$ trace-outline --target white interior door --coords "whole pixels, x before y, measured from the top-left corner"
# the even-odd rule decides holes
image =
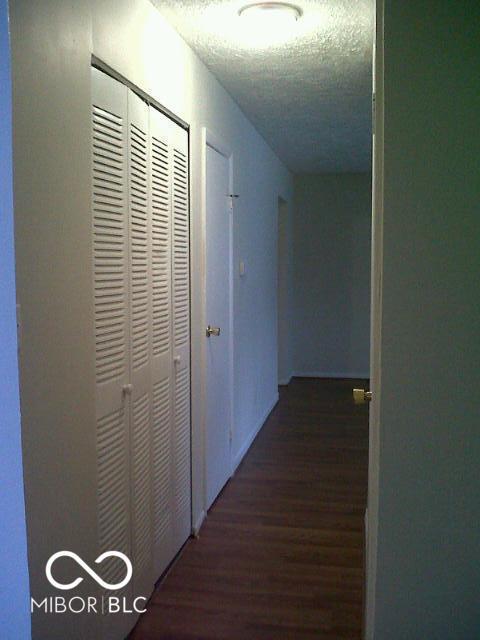
[[[231,470],[231,368],[230,323],[231,319],[230,302],[231,242],[231,213],[229,194],[229,159],[207,144],[206,151],[206,321],[211,327],[220,329],[220,334],[207,336],[206,363],[206,484],[207,509],[209,508],[229,478]]]

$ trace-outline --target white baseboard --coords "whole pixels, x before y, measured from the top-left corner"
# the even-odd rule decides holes
[[[362,372],[349,372],[327,371],[295,371],[293,377],[321,378],[352,378],[367,379],[370,377],[370,373]]]
[[[269,409],[265,413],[262,417],[257,424],[255,428],[247,440],[233,459],[232,464],[232,475],[233,475],[244,457],[248,451],[254,440],[265,423],[268,417],[278,402],[279,398],[278,394],[276,394],[275,398]]]
[[[287,378],[278,380],[278,385],[281,386],[285,386],[289,384],[293,376],[292,374]]]
[[[202,510],[199,515],[196,521],[193,525],[192,530],[192,534],[196,537],[198,537],[199,532],[204,521],[206,516],[206,511]]]

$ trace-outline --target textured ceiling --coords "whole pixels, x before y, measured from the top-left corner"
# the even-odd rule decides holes
[[[373,0],[299,0],[295,2],[304,12],[285,40],[275,42],[275,33],[265,33],[265,41],[252,44],[237,12],[249,0],[151,0],[166,18],[192,47],[233,97],[269,144],[293,172],[359,172],[371,170],[371,82],[373,23]]]

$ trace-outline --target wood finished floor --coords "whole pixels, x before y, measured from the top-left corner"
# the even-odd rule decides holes
[[[362,380],[293,379],[289,386],[281,388],[280,400],[235,475],[225,488],[210,511],[197,540],[190,540],[168,575],[157,588],[145,613],[130,636],[132,640],[245,640],[360,639],[362,627],[364,563],[364,512],[366,507],[368,444],[368,408],[354,406],[351,400],[351,388]]]

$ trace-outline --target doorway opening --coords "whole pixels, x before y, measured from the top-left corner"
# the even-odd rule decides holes
[[[268,40],[280,31],[260,28],[256,43],[234,3],[131,0],[122,12],[105,11],[104,3],[93,3],[84,36],[71,48],[65,46],[74,30],[66,27],[63,39],[32,10],[30,19],[59,49],[45,48],[48,64],[39,61],[23,10],[13,3],[17,126],[26,133],[16,138],[19,295],[25,322],[23,403],[29,516],[37,528],[30,527],[39,558],[76,542],[65,531],[88,532],[80,544],[89,549],[100,523],[109,535],[113,519],[136,531],[133,558],[137,574],[145,569],[147,594],[160,569],[151,570],[149,529],[154,495],[161,507],[157,508],[157,539],[178,524],[177,548],[193,530],[196,535],[209,508],[209,517],[198,541],[190,541],[186,553],[208,539],[215,554],[206,570],[239,590],[231,599],[231,618],[204,600],[207,614],[192,634],[200,637],[211,620],[217,637],[228,637],[248,601],[258,613],[256,633],[279,624],[287,636],[311,609],[320,628],[340,630],[352,639],[358,619],[363,549],[363,494],[348,482],[350,474],[362,480],[366,449],[354,439],[365,426],[366,406],[351,420],[353,378],[368,378],[368,371],[357,366],[369,340],[358,320],[368,306],[364,267],[359,288],[359,264],[369,251],[364,241],[370,206],[367,200],[371,154],[371,35],[374,1],[362,0],[326,19],[323,3],[301,0],[298,13],[284,6],[280,19],[295,20],[282,42]],[[93,343],[92,267],[88,260],[99,237],[97,279],[116,332],[137,337],[137,349],[151,361],[156,404],[150,412],[149,393],[129,351],[124,360],[100,314],[98,360],[104,362],[105,343],[112,344],[112,367],[133,370],[109,393],[99,389],[103,433],[113,441],[123,419],[137,444],[129,464],[118,465],[122,498],[127,506],[121,514],[107,498],[99,519],[95,511],[95,430],[84,436],[95,415]],[[98,60],[108,60],[132,83],[119,89],[120,112],[99,104],[97,180],[104,180],[96,241],[82,214],[91,194],[90,128],[84,115],[91,106],[91,90],[82,71],[92,61],[91,42]],[[344,626],[334,608],[322,619],[322,600],[340,573],[341,585],[351,574],[357,579],[344,601],[355,599],[355,621]],[[189,594],[177,572],[185,553],[166,579],[183,594],[171,626],[184,624],[186,601],[195,605],[205,597],[196,574]],[[158,429],[177,420],[183,437],[169,438],[165,427],[159,455],[152,456],[146,415],[156,415]],[[145,96],[190,129],[179,148],[174,130],[155,123]],[[49,499],[51,486],[57,486],[61,502],[72,505],[66,527],[55,526],[56,503]],[[130,279],[125,289],[135,304],[112,308],[120,289],[124,266]],[[41,561],[31,566],[32,584],[41,595],[45,577]],[[117,247],[127,239],[125,220],[132,219],[132,241],[123,254]],[[264,18],[271,19],[281,3],[260,3]],[[58,56],[64,61],[62,82],[52,82]],[[32,233],[31,202],[38,203],[38,233]],[[352,546],[340,542],[339,563],[329,554],[339,539],[351,538]],[[41,312],[47,289],[56,317]],[[50,120],[61,122],[62,147],[53,135]],[[53,435],[64,449],[78,454],[71,461],[59,455]],[[142,474],[158,473],[156,486],[142,483]],[[51,25],[66,24],[69,12],[52,16]],[[105,465],[115,466],[112,445],[105,448]],[[159,339],[151,346],[143,337],[159,328]],[[222,489],[244,456],[246,461],[223,493]],[[73,634],[65,617],[57,637]],[[248,610],[242,637],[252,637]],[[288,592],[292,580],[301,576],[299,592]],[[279,383],[289,386],[277,408]],[[129,188],[121,194],[117,183],[128,176]],[[163,279],[158,291],[151,284],[157,271]],[[142,241],[157,261],[151,268]],[[112,475],[100,468],[109,490]],[[344,482],[335,493],[331,486],[340,476]],[[133,491],[130,475],[140,477]],[[48,455],[55,464],[39,465]],[[80,364],[74,370],[65,354]],[[312,42],[326,49],[312,52]],[[116,214],[125,204],[130,214]],[[130,524],[130,504],[137,509]],[[159,308],[156,294],[167,301]],[[129,98],[132,85],[140,90]]]
[[[290,234],[288,214],[288,202],[279,196],[278,201],[277,242],[277,337],[278,385],[287,385],[291,378],[291,334],[289,325],[290,313],[290,277],[291,253],[288,240]]]

